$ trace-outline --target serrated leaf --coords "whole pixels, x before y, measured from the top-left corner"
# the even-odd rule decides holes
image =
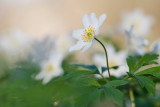
[[[154,97],[155,95],[155,85],[153,81],[153,80],[148,77],[144,76],[135,76],[135,77],[138,81],[142,88],[144,88],[145,87],[149,93],[151,93]]]
[[[120,90],[113,88],[109,87],[105,87],[104,89],[105,95],[108,100],[113,100],[113,102],[121,106],[122,106],[123,100],[123,94]]]
[[[72,64],[70,65],[82,67],[87,69],[95,71],[96,74],[99,74],[99,72],[98,68],[94,65],[90,65],[78,64]]]
[[[153,62],[155,60],[157,60],[159,55],[157,54],[147,54],[145,55],[140,59],[135,68],[135,71],[137,71],[141,66],[148,65],[148,64]],[[154,62],[154,63],[155,63],[156,62]]]
[[[160,78],[160,66],[156,67],[154,67],[146,69],[135,74],[138,75],[143,75],[148,74],[154,76],[158,78]]]
[[[153,61],[146,63],[142,66],[148,65],[155,64],[155,65],[160,64],[156,61]]]
[[[127,63],[129,68],[129,72],[134,73],[135,71],[136,62],[136,58],[131,56],[130,55],[127,59]]]
[[[128,81],[120,80],[116,80],[108,82],[105,86],[110,87],[115,86],[119,86],[124,85],[128,83]]]

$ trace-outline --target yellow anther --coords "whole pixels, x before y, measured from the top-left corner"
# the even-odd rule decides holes
[[[95,28],[94,28],[89,25],[89,27],[83,31],[83,35],[80,36],[82,36],[82,40],[86,42],[90,42],[93,38],[95,34]]]

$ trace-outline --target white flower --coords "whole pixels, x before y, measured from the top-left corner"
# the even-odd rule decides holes
[[[73,45],[73,41],[72,43],[73,37],[72,39],[70,35],[62,35],[64,36],[60,36],[57,40],[57,44],[59,48],[58,47],[59,52],[64,53],[66,55],[67,52],[68,54],[68,48]]]
[[[128,70],[128,68],[126,64],[126,59],[127,55],[125,51],[116,52],[114,47],[111,45],[107,45],[108,58],[109,62],[109,67],[118,66],[120,67],[117,69],[110,69],[110,74],[114,76],[119,77],[123,75],[125,75]],[[100,67],[106,67],[106,63],[105,56],[104,54],[95,54],[93,57],[93,59],[94,63]],[[103,76],[108,77],[108,71],[105,71],[103,74]],[[97,78],[100,78],[100,75],[96,75]],[[102,73],[102,71],[99,72]]]
[[[129,31],[125,30],[125,34],[126,40],[128,44],[128,48],[129,54],[144,55],[146,52],[146,48],[145,48],[148,44],[148,40],[145,39],[141,36],[137,36],[133,35],[133,30],[134,30],[133,26],[130,26],[130,27]]]
[[[160,40],[155,40],[157,41],[154,41],[151,45],[150,49],[152,53],[154,53],[159,54],[159,58],[158,61],[160,65]]]
[[[65,55],[64,52],[62,52],[60,48],[62,47],[58,44],[61,44],[58,42],[60,42],[58,38],[55,38],[48,36],[43,40],[39,42],[38,41],[36,45],[35,43],[35,47],[34,50],[38,50],[35,52],[39,52],[34,54],[33,55],[33,59],[35,55],[35,57],[39,58],[38,59],[42,57],[43,57],[42,59],[38,60],[41,66],[41,70],[35,77],[35,79],[40,80],[42,79],[44,81],[41,83],[45,84],[47,83],[54,78],[62,75],[63,74],[63,70],[62,69],[61,64]],[[43,54],[40,54],[41,53]]]
[[[50,56],[48,60],[44,61],[41,65],[41,72],[37,75],[36,75],[35,79],[39,80],[42,79],[43,79],[43,84],[45,84],[49,82],[49,81],[55,77],[57,77],[63,74],[63,71],[61,67],[61,63],[63,59],[63,57],[61,53],[57,53],[55,52],[51,55],[53,56]]]
[[[52,51],[53,51],[57,52],[57,48],[59,48],[59,46],[57,44],[57,38],[49,35],[45,37],[41,40],[34,40],[34,42],[31,46],[31,47],[30,51],[29,56],[32,57],[32,61],[37,63],[41,63],[45,58],[46,60]]]
[[[94,37],[99,34],[100,29],[99,31],[100,26],[103,24],[103,23],[106,18],[106,14],[102,14],[98,19],[95,14],[96,13],[91,13],[90,17],[88,14],[85,14],[82,19],[82,23],[84,27],[85,28],[75,30],[72,32],[72,36],[76,39],[78,40],[77,44],[73,46],[69,49],[69,51],[73,51],[82,49],[83,48],[82,52],[86,51],[89,47],[90,48],[93,42]]]
[[[139,37],[135,36],[131,37],[130,45],[129,49],[130,47],[129,52],[130,50],[129,54],[130,53],[141,55],[144,55],[146,52],[146,48],[145,48],[148,44],[148,40],[147,40],[140,36]]]
[[[149,15],[145,15],[142,10],[138,9],[136,10],[132,11],[134,12],[129,12],[122,15],[122,20],[120,25],[120,29],[123,31],[125,30],[129,31],[131,25],[132,27],[133,25],[134,30],[133,31],[133,35],[138,36],[145,36],[149,34],[150,32],[150,30],[152,26],[154,21],[153,17]]]
[[[159,53],[160,55],[160,40],[157,40],[153,42],[150,48],[153,53]]]
[[[10,34],[2,35],[0,39],[0,52],[4,53],[8,59],[11,58],[13,59],[11,60],[17,59],[15,58],[19,58],[25,54],[26,54],[26,53],[29,49],[29,47],[31,43],[31,38],[29,36],[18,30],[12,30],[14,31],[10,32]]]

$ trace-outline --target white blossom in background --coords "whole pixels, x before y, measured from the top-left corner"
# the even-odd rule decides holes
[[[160,40],[157,40],[153,42],[150,47],[151,52],[154,53],[159,54],[159,58],[158,61],[160,64]]]
[[[159,53],[160,55],[160,40],[157,40],[152,43],[150,48],[153,53]]]
[[[146,47],[148,44],[148,40],[144,39],[144,37],[142,36],[137,36],[133,35],[134,27],[132,26],[131,25],[129,30],[125,30],[125,36],[127,44],[128,48],[127,46],[128,50],[128,54],[139,55],[144,55],[146,52]]]
[[[30,37],[19,30],[14,30],[12,31],[8,34],[2,35],[0,38],[0,52],[5,54],[5,55],[9,60],[11,57],[11,60],[16,60],[14,59],[20,58],[27,54],[27,53],[32,42],[32,39]]]
[[[40,65],[41,66],[41,70],[35,77],[36,80],[43,80],[42,84],[46,84],[54,78],[59,76],[63,75],[63,70],[61,66],[63,60],[66,54],[66,53],[61,50],[64,50],[60,48],[62,48],[59,42],[63,42],[57,37],[47,36],[41,41],[37,42],[34,46],[35,46],[32,50],[32,51],[36,50],[35,53],[30,54],[33,55],[33,59],[34,57],[38,57],[36,59]]]
[[[58,51],[61,51],[59,52],[64,53],[65,57],[68,53],[68,51],[69,47],[73,45],[73,38],[70,38],[72,37],[68,34],[69,35],[65,35],[58,37],[58,38],[57,42],[58,40],[57,44],[59,48],[58,47]]]
[[[129,53],[139,55],[144,55],[147,51],[146,52],[146,47],[148,44],[148,40],[147,40],[140,36],[139,37],[135,36],[134,36],[132,37],[131,37],[129,49]]]
[[[57,44],[57,38],[52,35],[48,35],[43,38],[44,39],[38,40],[34,40],[32,46],[31,44],[31,48],[29,54],[29,55],[32,59],[33,62],[38,63],[40,64],[43,60],[47,59],[50,54],[53,50],[57,52],[57,48],[59,48]]]
[[[125,73],[129,70],[128,69],[126,62],[127,53],[124,51],[122,51],[116,52],[114,47],[112,45],[108,44],[107,43],[106,48],[108,53],[109,67],[118,66],[120,67],[117,69],[110,69],[110,74],[114,76],[119,77],[125,75],[127,74]],[[99,66],[99,68],[103,66],[103,67],[107,67],[106,66],[105,54],[103,53],[104,54],[100,53],[102,54],[96,54],[93,56],[93,60],[95,64]],[[104,77],[108,77],[108,71],[105,71],[103,74]],[[97,78],[101,78],[101,76],[97,74],[96,75]],[[102,73],[102,71],[99,72]]]
[[[63,73],[63,69],[62,71],[61,64],[63,59],[63,55],[62,54],[57,52],[53,52],[50,57],[41,63],[41,70],[35,77],[36,80],[41,80],[42,78],[43,82],[41,83],[45,84],[47,83],[54,78],[62,75]]]
[[[82,18],[82,23],[84,27],[85,28],[74,30],[72,33],[73,38],[77,39],[78,41],[76,45],[72,46],[69,50],[70,52],[73,51],[82,49],[82,53],[83,52],[90,48],[93,42],[94,37],[99,34],[100,30],[100,27],[103,23],[106,18],[106,14],[102,14],[99,18],[97,18],[95,13],[91,13],[91,15],[85,14]]]
[[[123,14],[122,16],[122,20],[119,27],[120,27],[120,29],[123,33],[125,30],[129,31],[131,25],[132,27],[133,25],[134,30],[133,28],[133,35],[136,36],[145,36],[149,35],[149,34],[151,30],[151,28],[154,22],[154,18],[150,15],[145,15],[143,11],[141,9],[137,9],[132,12],[128,12]]]

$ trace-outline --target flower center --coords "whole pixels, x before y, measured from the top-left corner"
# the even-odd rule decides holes
[[[118,65],[116,61],[115,60],[111,60],[110,62],[109,60],[109,65],[112,66],[117,66]]]
[[[84,30],[82,35],[81,36],[83,41],[88,42],[90,42],[93,38],[95,34],[95,28],[94,28],[90,26],[88,28]]]
[[[48,66],[47,64],[46,71],[47,72],[52,72],[54,68],[55,67],[51,64],[49,64]]]
[[[138,29],[139,28],[139,24],[136,20],[133,24],[134,29]]]

